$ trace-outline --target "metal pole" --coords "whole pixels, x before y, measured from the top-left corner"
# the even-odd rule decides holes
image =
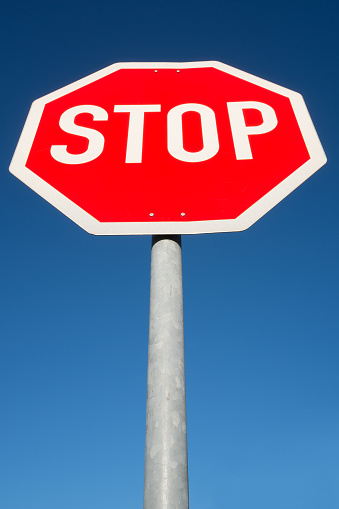
[[[148,364],[146,424],[144,498],[144,509],[188,509],[188,477],[187,454],[186,409],[183,316],[183,315],[181,236],[152,236],[150,310]]]

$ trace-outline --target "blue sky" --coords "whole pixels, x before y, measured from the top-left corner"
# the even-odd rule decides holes
[[[1,16],[2,78],[1,82],[2,114],[0,193],[2,236],[1,262],[2,274],[1,335],[0,506],[6,509],[126,509],[142,507],[151,237],[96,237],[89,235],[10,174],[8,168],[32,100],[115,62],[218,60],[303,94],[328,159],[326,165],[247,231],[239,233],[187,236],[183,237],[183,259],[190,506],[195,509],[337,509],[339,504],[338,311],[338,132],[337,7],[334,2],[285,1],[231,2],[119,2],[62,0],[51,5],[42,1],[3,3]]]

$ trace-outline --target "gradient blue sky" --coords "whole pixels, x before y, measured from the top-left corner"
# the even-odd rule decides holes
[[[142,508],[151,237],[95,237],[87,234],[7,171],[32,100],[115,62],[218,60],[303,94],[328,158],[329,163],[247,231],[241,233],[188,236],[183,237],[183,253],[190,500],[193,509],[335,509],[339,508],[338,307],[338,40],[337,31],[338,7],[334,1],[220,1],[124,2],[106,1],[12,2],[5,0],[1,6],[0,29],[3,74],[0,84],[2,103],[0,198],[2,235],[1,261],[0,456],[0,507],[4,509],[127,509]]]

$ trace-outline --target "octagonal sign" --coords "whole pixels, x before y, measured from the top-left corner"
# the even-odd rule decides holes
[[[131,63],[115,64],[37,100],[33,103],[11,164],[10,171],[57,208],[90,233],[99,234],[183,234],[236,231],[246,229],[286,196],[326,162],[326,158],[302,98],[299,94],[218,62],[195,62],[191,63]]]

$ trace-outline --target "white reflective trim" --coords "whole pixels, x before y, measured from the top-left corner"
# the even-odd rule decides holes
[[[175,107],[168,112],[168,151],[176,159],[186,162],[200,162],[205,161],[213,157],[219,151],[219,145],[215,114],[212,109],[204,105],[195,103],[187,103]],[[187,112],[192,112],[190,111],[199,113],[201,121],[203,143],[203,147],[200,151],[194,152],[186,151],[183,146],[183,134],[182,115]]]
[[[67,110],[61,115],[59,123],[61,129],[67,133],[70,134],[83,137],[88,139],[89,143],[87,150],[80,154],[72,154],[67,151],[67,145],[52,145],[50,151],[53,158],[57,161],[64,164],[79,164],[86,163],[95,159],[102,153],[105,141],[103,135],[99,132],[91,128],[79,126],[75,124],[75,117],[81,113],[88,113],[93,115],[93,120],[108,120],[108,113],[102,108],[94,105],[78,105]]]
[[[114,112],[119,112],[130,113],[128,133],[126,155],[126,163],[141,163],[142,161],[143,138],[144,128],[144,114],[147,112],[161,112],[161,105],[115,105]]]
[[[240,102],[227,102],[231,128],[235,150],[237,160],[253,159],[253,157],[249,141],[249,135],[262,134],[272,131],[277,125],[277,118],[274,109],[267,104],[255,101],[244,101]],[[263,121],[259,126],[246,126],[243,111],[246,109],[254,109],[260,111],[262,115]]]

